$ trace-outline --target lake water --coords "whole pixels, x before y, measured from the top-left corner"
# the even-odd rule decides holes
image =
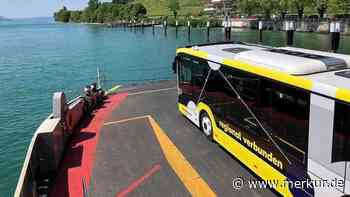
[[[162,29],[157,27],[154,36],[151,28],[147,28],[143,31],[136,31],[121,28],[113,29],[105,28],[92,25],[54,23],[52,19],[41,19],[21,20],[0,22],[0,173],[0,196],[12,196],[27,148],[33,134],[40,123],[51,111],[51,98],[53,93],[57,91],[64,91],[70,99],[81,93],[82,87],[96,79],[96,70],[98,66],[105,80],[105,87],[110,87],[115,84],[121,84],[140,83],[151,80],[169,79],[174,78],[171,69],[171,64],[177,47],[184,46],[190,44],[206,42],[206,29],[192,29],[192,41],[188,41],[186,29],[179,30],[178,37],[175,36],[175,29],[170,28],[166,38]],[[304,33],[297,33],[295,38],[296,46],[305,48],[327,50],[328,46],[327,35]],[[265,32],[264,37],[264,44],[279,46],[284,45],[285,35],[281,32]],[[258,37],[256,31],[244,30],[233,30],[232,39],[250,42],[256,42]],[[223,29],[213,29],[211,35],[211,41],[223,41]],[[340,52],[350,53],[349,37],[343,37]]]

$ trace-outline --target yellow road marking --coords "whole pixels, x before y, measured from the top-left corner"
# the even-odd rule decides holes
[[[186,159],[184,155],[179,151],[175,145],[158,124],[150,115],[144,115],[146,116],[141,116],[130,118],[125,119],[117,121],[105,123],[104,125],[108,125],[124,123],[130,121],[143,119],[147,118],[156,136],[161,148],[163,153],[169,164],[174,171],[185,186],[192,196],[197,197],[203,197],[201,196],[210,197],[216,197],[215,193],[210,187],[201,177],[199,174]]]
[[[149,120],[154,132],[155,132],[156,136],[164,154],[168,162],[172,168],[191,194],[192,196],[196,197],[200,197],[204,196],[208,197],[212,197],[217,196],[205,181],[204,181],[198,173],[191,165],[182,154],[176,147],[156,122],[150,115]]]
[[[128,96],[138,95],[142,94],[146,94],[159,92],[173,90],[177,88],[175,87],[171,88],[158,89],[154,90],[142,91],[128,94]]]

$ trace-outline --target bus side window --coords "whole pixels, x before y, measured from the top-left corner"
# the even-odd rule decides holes
[[[190,66],[183,66],[182,73],[182,82],[185,84],[191,84],[192,82],[192,71]]]
[[[263,135],[263,132],[260,131],[258,124],[255,119],[246,107],[238,97],[241,97],[244,101],[250,108],[257,105],[258,101],[258,91],[259,79],[255,76],[230,68],[222,67],[221,70],[226,79],[219,75],[220,80],[217,81],[221,82],[217,84],[218,93],[216,93],[216,97],[218,97],[216,105],[218,115],[239,129],[248,132],[252,135],[257,136]],[[237,92],[239,95],[236,94],[236,90]],[[232,90],[231,86],[234,88]]]
[[[191,63],[192,63],[192,79],[193,91],[193,95],[197,101],[198,101],[200,94],[201,93],[207,77],[209,72],[209,67],[207,62],[202,60],[193,59]],[[205,95],[205,92],[203,92],[201,99],[204,99]]]
[[[263,87],[262,102],[261,108],[259,109],[261,116],[263,116],[264,123],[269,127],[269,130],[279,145],[289,158],[293,158],[293,160],[303,164],[305,164],[306,159],[309,122],[309,112],[310,94],[302,90],[269,81],[266,81]]]
[[[193,81],[193,85],[196,86],[201,89],[202,88],[204,84],[209,71],[207,63],[202,61],[194,61],[192,62],[193,68],[192,77]]]
[[[183,94],[190,96],[192,95],[193,84],[192,83],[192,65],[190,62],[189,58],[185,57],[181,57],[180,59],[179,57],[179,68],[180,72],[178,72],[179,82],[179,86],[182,91]]]
[[[333,138],[332,157],[332,162],[349,161],[350,161],[350,105],[342,103],[341,103],[337,101],[335,103],[334,124]]]
[[[182,59],[182,60],[179,61],[179,65],[180,69],[179,76],[180,84],[189,83],[191,83],[192,79],[192,71],[191,66],[187,61]]]

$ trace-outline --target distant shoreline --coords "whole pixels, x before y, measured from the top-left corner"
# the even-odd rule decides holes
[[[310,31],[304,27],[300,27],[295,29],[295,32],[307,33],[322,34],[329,34],[329,30],[327,29],[328,25],[327,24],[323,24],[323,30],[320,30],[321,24],[317,29],[317,30]],[[103,26],[112,28],[117,27],[122,27],[123,23],[121,22],[114,23],[112,22],[98,23],[78,22],[67,22],[73,24],[94,25]],[[242,29],[258,30],[256,29],[258,28],[253,25],[248,25],[250,26],[243,26],[239,27],[237,26],[233,26],[232,29]],[[271,32],[285,31],[281,28],[278,28],[271,26],[268,28],[264,27],[264,31]],[[342,36],[350,36],[350,25],[349,23],[349,28],[343,28],[341,32],[340,32]],[[132,26],[125,26],[128,27],[141,27],[143,23],[137,22],[139,23],[127,23],[129,22],[125,23]],[[224,26],[216,25],[214,26],[209,27],[211,28],[224,28]],[[202,25],[198,26],[191,27],[194,28],[206,28],[206,26]],[[176,25],[171,23],[168,23],[168,27],[176,27]],[[163,26],[163,24],[158,22],[154,25],[156,26]],[[187,27],[186,23],[178,26],[179,27]],[[143,24],[145,25],[144,27],[150,26],[151,25],[147,23]]]
[[[0,16],[0,21],[11,21],[11,19],[4,17]]]
[[[54,21],[55,23],[66,24],[74,24],[89,25],[100,25],[101,26],[109,24],[107,23],[101,23],[93,22],[95,23],[85,22],[68,22]]]
[[[102,23],[92,22],[94,23],[86,22],[81,22],[76,24],[80,24],[91,25],[105,25],[108,23]]]

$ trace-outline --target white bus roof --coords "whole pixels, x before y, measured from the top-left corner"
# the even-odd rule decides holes
[[[257,70],[258,74],[277,80],[324,95],[350,103],[350,55],[338,54],[313,50],[304,49],[289,47],[278,47],[278,48],[242,43],[219,43],[213,44],[194,46],[191,48],[182,48],[177,52],[182,52],[192,54],[192,52],[198,52],[193,55],[200,57],[219,63],[223,63],[223,61],[232,60],[244,63],[253,66],[245,69],[253,69],[256,67],[267,68],[262,72]],[[230,66],[234,66],[234,62],[227,62]],[[279,72],[273,73],[274,70]],[[269,69],[273,72],[268,72]]]
[[[348,55],[338,54],[304,49],[289,47],[282,47],[276,48],[257,45],[252,45],[241,43],[243,44],[220,44],[201,46],[195,48],[208,53],[208,54],[223,58],[236,60],[284,72],[293,75],[306,75],[323,72],[342,69],[350,68],[350,56]]]

